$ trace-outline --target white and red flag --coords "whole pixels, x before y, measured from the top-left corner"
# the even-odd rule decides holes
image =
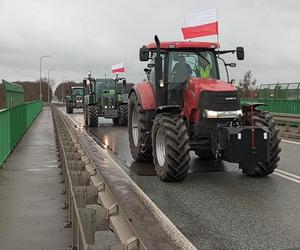
[[[212,9],[205,11],[185,18],[183,27],[181,28],[183,33],[184,39],[187,39],[199,37],[214,35],[218,34],[218,27],[217,10],[215,9]]]
[[[124,73],[125,71],[124,65],[123,62],[115,65],[112,65],[112,73],[115,74],[120,73]]]

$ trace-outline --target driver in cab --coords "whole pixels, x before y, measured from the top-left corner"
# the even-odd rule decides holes
[[[172,71],[173,78],[174,82],[181,83],[179,82],[184,82],[187,78],[187,77],[191,76],[192,72],[192,70],[189,64],[185,62],[185,58],[184,56],[180,56],[178,57],[178,61],[175,65]]]

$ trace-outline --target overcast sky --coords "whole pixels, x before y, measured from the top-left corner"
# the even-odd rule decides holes
[[[245,61],[238,61],[237,68],[230,70],[231,78],[240,79],[247,70],[251,69],[255,78],[261,83],[300,81],[300,13],[300,0],[252,0],[209,0],[205,1],[197,0],[127,0],[80,0],[0,0],[0,77],[9,81],[24,80],[39,80],[39,56],[47,54],[53,55],[43,61],[43,76],[47,76],[47,68],[55,67],[55,71],[50,73],[56,82],[60,82],[64,79],[81,81],[90,69],[95,76],[111,75],[111,65],[123,61],[126,68],[126,76],[129,82],[141,81],[144,77],[143,70],[145,64],[139,62],[138,54],[140,46],[152,41],[155,34],[159,35],[161,40],[183,40],[180,28],[184,19],[188,15],[217,7],[219,22],[221,49],[231,49],[242,45],[245,49]],[[233,62],[237,60],[232,56],[226,58]],[[213,36],[208,39],[214,41],[217,39]]]

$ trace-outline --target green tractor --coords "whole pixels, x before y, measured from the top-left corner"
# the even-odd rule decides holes
[[[83,108],[84,92],[84,88],[79,86],[72,86],[68,91],[69,96],[66,96],[66,111],[68,114],[73,113],[73,109],[76,108],[76,109],[81,108]]]
[[[127,126],[128,106],[128,95],[123,92],[126,86],[126,80],[123,78],[92,78],[90,72],[87,78],[83,80],[83,83],[87,93],[84,98],[84,115],[85,125],[89,127],[97,127],[98,123],[98,117],[103,117],[108,119],[112,119],[113,124],[121,126]],[[121,82],[121,88],[119,87]]]

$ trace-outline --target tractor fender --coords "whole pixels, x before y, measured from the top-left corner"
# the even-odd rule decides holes
[[[156,106],[155,97],[152,85],[148,82],[143,82],[141,83],[135,84],[133,88],[131,88],[128,95],[130,99],[131,94],[135,93],[137,96],[140,104],[143,110],[152,110],[156,109]]]
[[[251,108],[252,106],[254,111],[257,107],[262,106],[268,106],[268,105],[264,103],[254,102],[252,103],[248,102],[246,103],[242,103],[241,105],[243,112],[246,112],[251,110]]]
[[[161,106],[156,109],[155,114],[156,115],[160,113],[168,113],[177,114],[181,114],[182,110],[182,107],[179,105],[168,105],[164,106]]]

